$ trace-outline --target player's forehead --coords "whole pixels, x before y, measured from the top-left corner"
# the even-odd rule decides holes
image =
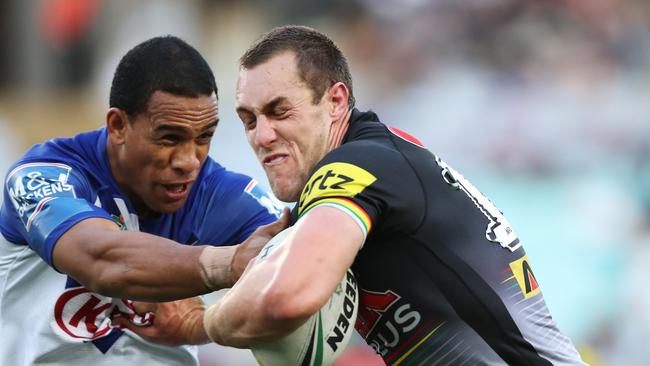
[[[302,79],[299,74],[295,56],[293,52],[286,51],[273,56],[268,60],[251,68],[240,68],[237,85],[237,93],[236,98],[237,108],[241,107],[247,109],[261,109],[268,103],[276,102],[280,99],[290,103],[296,100],[299,100],[310,93],[308,86]]]
[[[215,125],[218,120],[218,104],[215,94],[192,97],[177,95],[161,91],[155,91],[150,98],[145,114],[150,125],[149,128],[154,131],[171,127],[176,128],[186,128],[201,129],[208,128]]]

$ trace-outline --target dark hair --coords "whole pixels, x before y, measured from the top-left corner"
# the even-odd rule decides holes
[[[327,89],[337,82],[343,82],[347,87],[350,94],[348,100],[349,107],[353,109],[355,102],[352,90],[352,80],[346,58],[332,40],[322,33],[311,28],[303,26],[288,25],[275,28],[262,36],[244,53],[240,60],[240,64],[243,68],[250,69],[267,61],[272,57],[282,52],[289,51],[295,53],[299,75],[313,92],[313,102],[317,104]]]
[[[181,39],[173,36],[162,36],[153,38],[139,44],[127,52],[120,61],[114,74],[110,94],[109,105],[123,110],[130,116],[134,116],[146,110],[149,99],[155,91],[162,91],[181,96],[194,97],[205,95],[217,94],[217,88],[214,76],[210,67],[198,51]]]

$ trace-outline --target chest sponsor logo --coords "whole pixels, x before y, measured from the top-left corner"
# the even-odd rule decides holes
[[[46,202],[57,197],[76,197],[73,186],[68,183],[69,176],[72,168],[64,164],[54,163],[31,163],[18,166],[7,175],[6,188],[13,205],[19,215],[25,224],[31,223],[43,207]]]
[[[391,290],[388,290],[382,293],[364,290],[360,290],[360,303],[356,325],[357,331],[366,339],[368,344],[381,356],[385,356],[393,350],[415,330],[421,324],[422,316],[413,306],[400,296]]]
[[[52,327],[56,333],[66,339],[76,341],[92,341],[105,336],[114,328],[111,324],[111,316],[120,313],[136,324],[145,325],[151,324],[153,320],[153,314],[147,314],[143,316],[136,314],[131,301],[106,297],[93,293],[82,287],[68,288],[58,299],[55,305]]]
[[[352,164],[340,162],[334,162],[326,165],[318,169],[311,177],[305,186],[301,194],[298,209],[299,214],[308,209],[313,202],[319,199],[327,197],[354,197],[376,181],[376,177],[364,169]]]
[[[540,289],[537,281],[530,266],[529,261],[527,256],[523,257],[510,263],[509,264],[512,271],[516,280],[520,287],[525,299],[532,297],[540,293]]]

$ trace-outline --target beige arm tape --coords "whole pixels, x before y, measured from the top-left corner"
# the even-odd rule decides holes
[[[216,342],[216,336],[215,329],[213,329],[213,324],[212,320],[216,317],[216,312],[218,308],[218,302],[213,304],[206,309],[204,313],[203,320],[203,324],[205,332],[210,340],[213,342]]]
[[[220,289],[229,287],[232,285],[231,276],[231,263],[237,248],[236,246],[214,247],[208,246],[204,248],[199,258],[199,261],[201,269],[201,276],[205,285],[209,288],[215,291]]]

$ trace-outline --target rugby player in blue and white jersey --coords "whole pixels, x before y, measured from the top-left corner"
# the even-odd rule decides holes
[[[194,296],[232,285],[263,244],[286,224],[287,217],[272,224],[282,210],[250,177],[228,171],[208,157],[210,142],[218,123],[217,87],[210,67],[196,50],[178,38],[167,36],[150,39],[133,48],[121,60],[114,75],[105,127],[69,138],[54,139],[33,147],[9,169],[3,187],[4,200],[0,216],[0,364],[13,366],[43,364],[70,365],[197,365],[196,346],[182,346],[174,338],[174,324],[166,323],[171,332],[157,339],[167,345],[151,344],[127,330],[115,328],[114,318],[146,326],[154,320],[151,313],[142,314],[132,301],[168,301]],[[203,302],[195,299],[176,302],[176,307],[165,307],[181,318],[202,317]],[[202,336],[182,342],[199,343],[208,339]]]

